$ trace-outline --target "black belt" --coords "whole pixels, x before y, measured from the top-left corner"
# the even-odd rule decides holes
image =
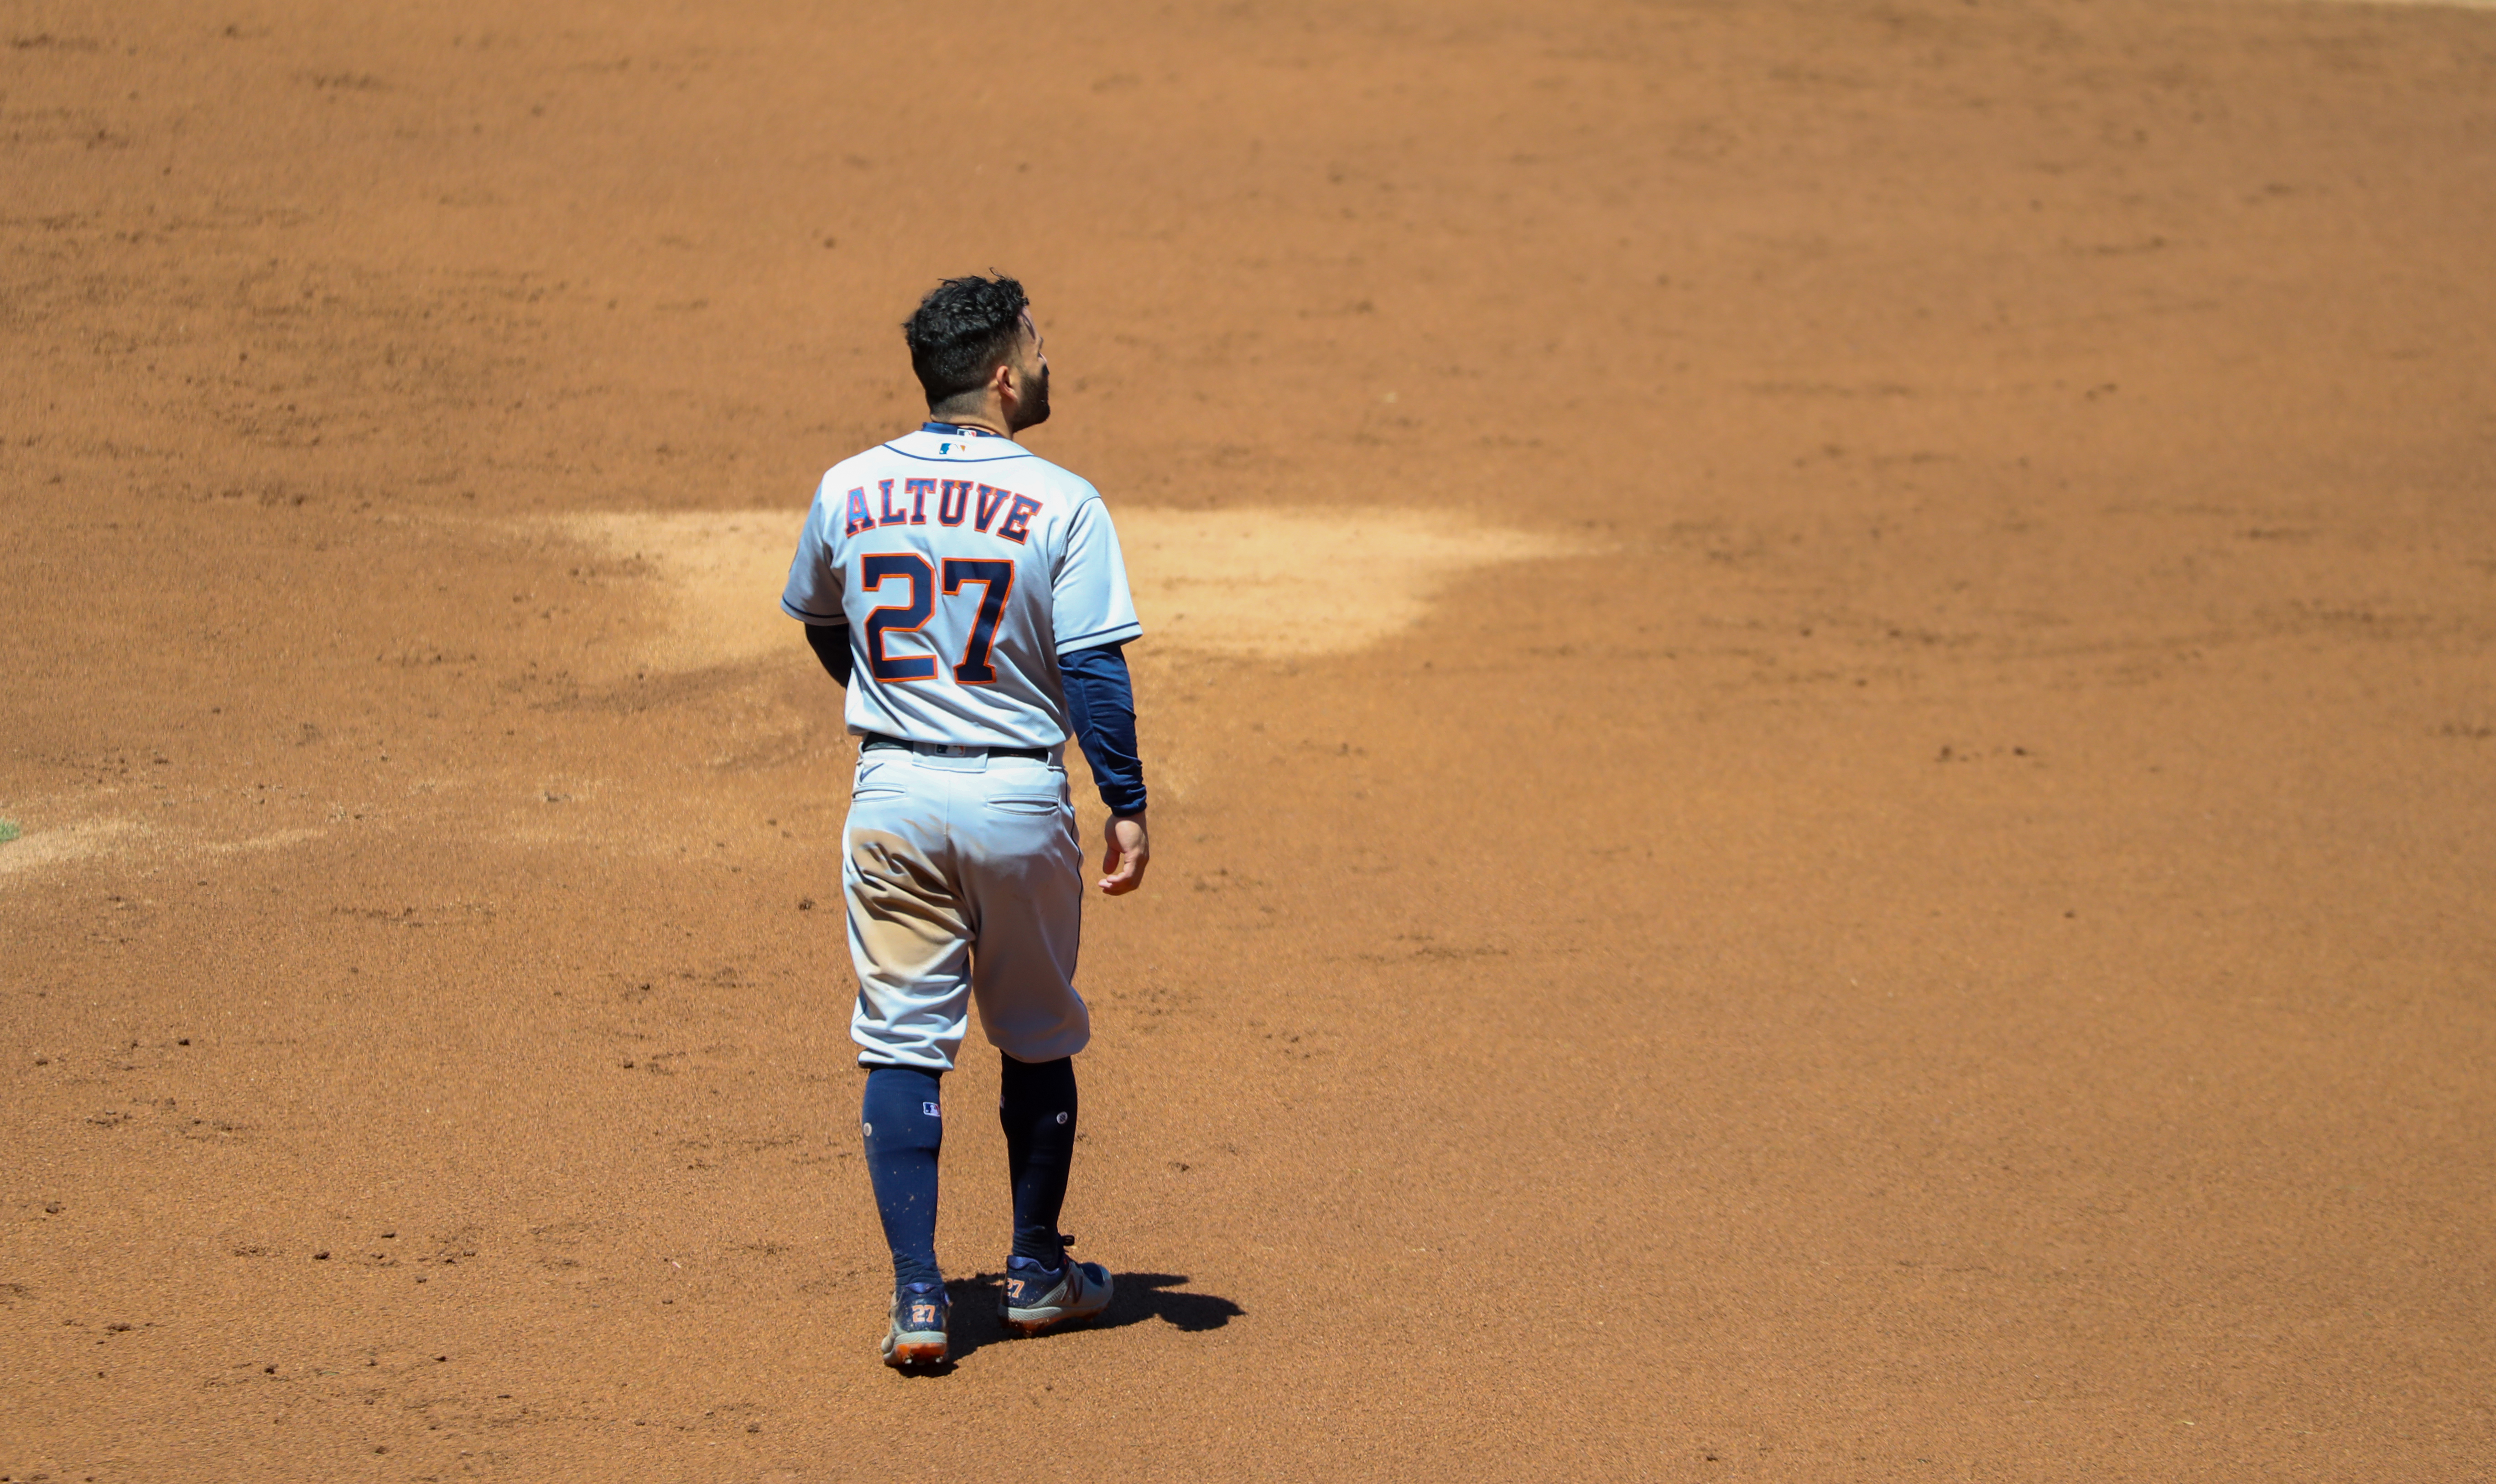
[[[990,757],[1009,757],[1046,761],[1050,755],[1048,749],[991,747],[974,749],[966,746],[965,751],[983,751]],[[867,734],[860,743],[860,750],[895,749],[915,752],[918,744],[880,734]]]

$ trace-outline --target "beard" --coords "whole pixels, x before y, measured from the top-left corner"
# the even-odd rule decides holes
[[[1044,364],[1038,376],[1025,380],[1026,394],[1017,406],[1008,430],[1010,434],[1045,422],[1050,415],[1048,368]]]

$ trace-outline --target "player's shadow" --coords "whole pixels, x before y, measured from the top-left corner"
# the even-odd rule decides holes
[[[1200,1333],[1223,1327],[1232,1319],[1246,1313],[1234,1301],[1217,1295],[1181,1291],[1179,1286],[1192,1282],[1188,1276],[1154,1273],[1113,1273],[1113,1299],[1105,1313],[1091,1322],[1094,1328],[1118,1328],[1156,1318],[1187,1333]]]
[[[1121,1328],[1157,1319],[1188,1334],[1219,1329],[1245,1313],[1234,1301],[1217,1295],[1185,1291],[1182,1286],[1192,1281],[1183,1274],[1114,1272],[1112,1303],[1101,1315],[1066,1330]],[[1008,1342],[1023,1343],[1023,1338],[1007,1328],[998,1311],[1004,1275],[986,1272],[947,1282],[952,1308],[948,1363],[925,1374],[943,1375],[986,1345]],[[1045,1344],[1051,1336],[1033,1337],[1028,1343]]]

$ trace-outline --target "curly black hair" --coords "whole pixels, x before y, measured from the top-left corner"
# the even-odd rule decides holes
[[[932,410],[952,398],[980,389],[996,367],[1011,356],[1020,332],[1020,319],[1029,301],[1020,283],[1001,274],[993,279],[971,276],[947,279],[925,296],[903,327],[914,368]]]

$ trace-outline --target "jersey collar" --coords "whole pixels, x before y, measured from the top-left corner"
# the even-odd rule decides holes
[[[922,423],[920,431],[947,436],[992,438],[1007,442],[1012,441],[990,431],[983,428],[931,419]]]

